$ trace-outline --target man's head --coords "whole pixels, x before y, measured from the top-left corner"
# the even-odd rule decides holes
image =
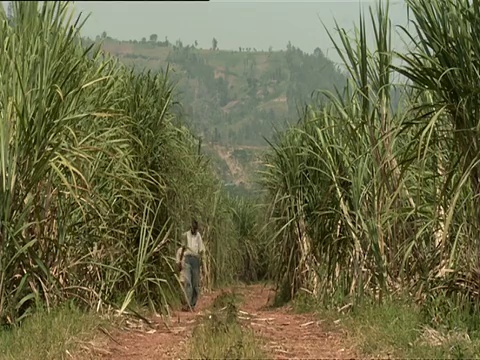
[[[194,219],[193,218],[191,225],[191,231],[194,236],[197,233],[198,229],[198,222]]]

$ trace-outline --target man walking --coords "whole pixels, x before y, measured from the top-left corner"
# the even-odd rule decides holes
[[[205,249],[200,232],[198,230],[198,222],[193,219],[190,230],[183,234],[182,251],[180,258],[184,265],[185,269],[184,275],[185,285],[185,291],[187,299],[187,306],[182,307],[185,312],[190,309],[194,311],[200,292],[200,267],[201,259],[205,251]]]

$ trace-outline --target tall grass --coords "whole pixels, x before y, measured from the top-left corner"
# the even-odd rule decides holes
[[[12,2],[12,20],[1,9],[0,16],[2,56],[0,60],[0,318],[2,323],[15,324],[42,303],[49,309],[69,298],[99,310],[112,305],[125,310],[131,301],[162,311],[174,293],[176,283],[171,260],[181,233],[187,230],[191,217],[197,217],[202,226],[207,247],[207,287],[222,279],[238,261],[219,250],[238,240],[236,232],[225,233],[221,227],[232,215],[206,158],[200,153],[198,140],[184,127],[177,125],[175,115],[174,86],[168,80],[168,74],[134,72],[100,51],[100,46],[82,47],[79,32],[83,21],[73,17],[72,4],[64,2]]]
[[[413,42],[408,54],[396,54],[391,47],[392,28],[388,16],[388,3],[379,2],[376,11],[370,10],[369,18],[375,42],[373,49],[367,46],[368,29],[366,16],[362,13],[353,37],[337,26],[337,36],[329,34],[350,75],[346,89],[335,94],[322,92],[325,101],[321,104],[313,102],[305,112],[299,125],[281,133],[265,160],[267,167],[262,180],[268,194],[265,202],[270,205],[270,219],[268,224],[271,271],[286,297],[290,298],[302,288],[327,301],[349,298],[360,300],[365,295],[371,295],[381,301],[384,295],[402,291],[409,291],[424,300],[435,293],[456,291],[479,294],[476,279],[478,239],[477,187],[476,106],[477,58],[473,30],[479,21],[472,14],[477,2],[438,0],[434,1],[409,1],[418,37],[404,29]],[[394,86],[402,86],[403,97],[397,110],[393,111],[390,95]],[[404,84],[395,84],[393,80],[395,74],[402,74],[410,80]],[[403,58],[405,65],[392,65],[395,57]]]
[[[231,202],[231,210],[233,217],[233,223],[234,229],[240,242],[236,245],[242,259],[238,273],[239,275],[237,279],[247,283],[257,282],[265,279],[267,274],[266,267],[267,267],[265,255],[264,243],[261,229],[264,222],[264,217],[262,213],[263,209],[260,203],[258,205],[258,199],[244,198],[234,198]]]

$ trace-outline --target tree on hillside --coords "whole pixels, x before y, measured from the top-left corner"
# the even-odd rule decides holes
[[[101,36],[103,40],[104,39],[108,36],[107,35],[106,31],[103,31]]]
[[[194,42],[194,46],[197,47],[198,46],[198,42],[196,39]]]
[[[6,15],[8,20],[12,20],[13,16],[12,2],[10,2],[12,1],[8,2],[7,11]]]
[[[213,50],[217,50],[217,48],[218,42],[216,38],[214,37],[212,41],[212,48]]]
[[[12,26],[14,25],[14,22],[13,17],[14,19],[13,12],[13,5],[11,0],[8,4],[7,8],[6,13],[7,20],[9,25]]]
[[[147,42],[146,41],[146,39],[144,36],[141,41],[143,43]]]
[[[158,36],[157,34],[151,34],[150,37],[150,41],[153,42],[157,42]]]

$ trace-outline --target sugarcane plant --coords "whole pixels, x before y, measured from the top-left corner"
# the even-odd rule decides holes
[[[353,36],[337,25],[336,34],[328,33],[342,60],[349,78],[346,86],[335,93],[322,92],[323,102],[313,100],[303,113],[300,123],[279,134],[266,158],[263,184],[268,193],[264,203],[270,207],[268,229],[271,272],[283,291],[279,293],[289,299],[302,289],[327,302],[361,300],[366,295],[381,301],[385,294],[410,291],[422,299],[440,289],[459,291],[468,288],[471,294],[479,294],[472,283],[478,268],[476,255],[462,258],[459,254],[478,253],[477,174],[477,91],[478,63],[474,31],[480,22],[473,15],[479,5],[479,1],[407,1],[414,16],[414,30],[403,29],[410,41],[407,54],[394,52],[391,45],[392,28],[389,18],[389,4],[379,1],[376,11],[370,8],[371,33],[375,41],[373,48],[369,48],[366,16],[362,12]],[[395,107],[391,97],[394,92],[401,93],[400,101]],[[395,80],[403,74],[403,81]]]
[[[0,42],[2,53],[0,61],[0,322],[4,325],[17,323],[39,306],[49,309],[67,300],[98,310],[113,308],[123,311],[133,303],[148,305],[156,311],[168,311],[171,300],[178,296],[173,260],[180,234],[188,229],[187,225],[195,215],[207,230],[208,263],[223,263],[215,249],[220,241],[235,244],[238,236],[233,231],[228,238],[217,226],[222,222],[215,214],[223,214],[228,221],[233,216],[223,198],[221,186],[208,161],[199,149],[199,140],[176,120],[177,95],[167,71],[154,73],[129,69],[116,59],[101,51],[101,43],[85,47],[80,34],[85,19],[76,16],[71,2],[12,2],[9,17],[0,6]],[[205,278],[221,280],[227,269],[209,267]]]

